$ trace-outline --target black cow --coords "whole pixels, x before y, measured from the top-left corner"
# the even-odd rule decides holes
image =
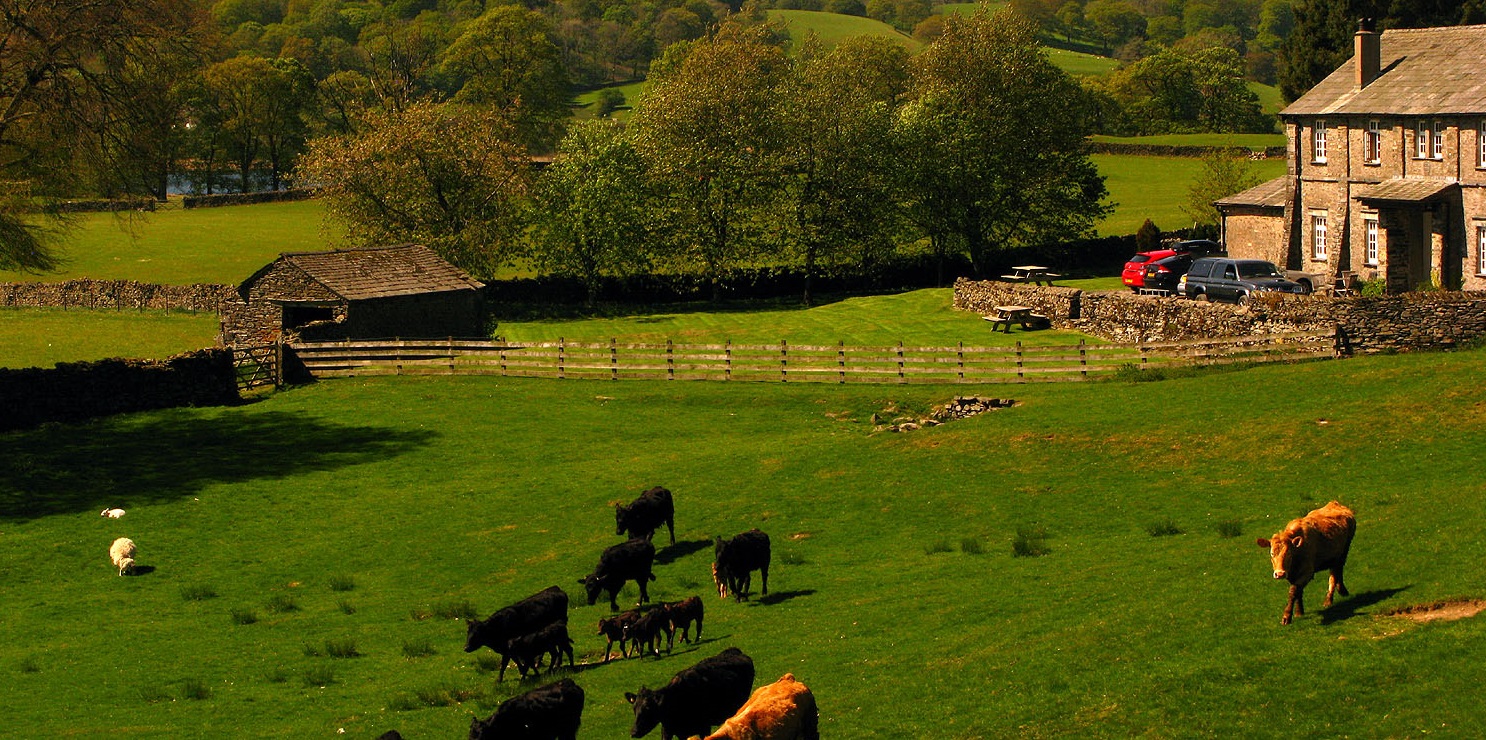
[[[639,588],[641,603],[648,602],[648,582],[656,579],[652,572],[655,551],[654,546],[644,539],[633,539],[624,543],[607,548],[601,555],[599,563],[594,572],[578,581],[585,586],[589,605],[594,605],[602,591],[609,591],[611,611],[618,611],[616,596],[626,581],[635,580]]]
[[[485,620],[469,620],[467,624],[467,640],[464,652],[473,652],[485,645],[501,655],[502,659],[498,680],[503,680],[503,673],[511,659],[508,644],[510,640],[516,637],[538,631],[550,624],[567,621],[568,596],[559,586],[552,586],[534,595],[497,611]]]
[[[629,505],[615,503],[616,535],[623,535],[627,533],[630,538],[642,538],[648,541],[652,539],[654,533],[663,522],[668,528],[671,544],[675,545],[674,522],[674,506],[671,491],[657,486],[644,492]]]
[[[615,616],[605,617],[598,619],[598,633],[606,636],[608,640],[604,662],[609,662],[612,645],[616,642],[620,644],[622,657],[627,657],[627,642],[626,629],[641,616],[640,610],[629,610]]]
[[[517,666],[523,679],[529,670],[537,671],[543,656],[550,656],[549,669],[555,669],[560,666],[562,654],[567,656],[570,667],[574,665],[573,642],[569,635],[566,622],[557,622],[544,627],[539,631],[513,638],[508,643],[508,653]]]
[[[753,660],[733,646],[680,672],[665,687],[653,690],[643,687],[636,693],[626,693],[626,699],[632,704],[635,718],[630,737],[639,738],[649,733],[658,723],[661,727],[663,740],[670,740],[674,736],[682,738],[708,734],[713,726],[720,725],[733,715],[749,698],[754,678]]]
[[[626,629],[626,637],[637,649],[637,654],[642,655],[652,653],[659,656],[659,651],[658,647],[663,633],[669,638],[672,633],[668,614],[663,606],[659,606],[642,615]]]
[[[684,642],[692,642],[688,637],[688,631],[693,621],[696,625],[695,638],[700,639],[703,623],[704,611],[703,600],[697,596],[693,596],[678,602],[663,604],[666,613],[671,626],[670,641],[668,645],[668,650],[673,647],[675,633],[679,631]]]
[[[569,677],[510,699],[502,703],[490,717],[484,720],[472,718],[469,740],[576,740],[585,699],[584,691]]]
[[[739,602],[743,599],[751,586],[751,571],[760,570],[763,594],[767,595],[767,583],[770,560],[770,541],[768,535],[756,528],[739,534],[726,542],[720,536],[715,540],[713,573],[720,597],[726,598],[730,591]]]

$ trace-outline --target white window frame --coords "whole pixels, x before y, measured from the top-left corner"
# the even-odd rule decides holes
[[[1478,167],[1486,168],[1486,119],[1483,119],[1478,128]]]
[[[1365,261],[1366,265],[1375,266],[1379,264],[1380,238],[1378,214],[1363,214],[1364,227]]]
[[[1326,128],[1324,119],[1319,119],[1314,122],[1312,129],[1312,162],[1323,164],[1327,162],[1327,139]]]
[[[1315,211],[1310,213],[1312,243],[1311,258],[1314,260],[1323,261],[1327,259],[1327,247],[1326,243],[1327,231],[1327,213],[1323,211]]]
[[[1379,120],[1369,120],[1365,135],[1365,161],[1369,164],[1381,164],[1381,126]]]
[[[1444,127],[1440,121],[1434,121],[1431,139],[1432,149],[1432,158],[1438,160],[1442,160],[1444,156]]]
[[[1430,142],[1432,138],[1432,133],[1429,128],[1429,122],[1425,120],[1421,119],[1416,122],[1415,159],[1428,159],[1430,150]]]
[[[1476,225],[1477,261],[1477,274],[1486,276],[1486,223],[1477,220]]]

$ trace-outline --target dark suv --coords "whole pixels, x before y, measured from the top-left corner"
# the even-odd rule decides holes
[[[1179,293],[1196,300],[1226,300],[1243,303],[1254,293],[1265,292],[1278,292],[1300,294],[1305,292],[1302,286],[1285,278],[1273,263],[1262,260],[1209,257],[1198,259],[1193,262],[1178,285]]]

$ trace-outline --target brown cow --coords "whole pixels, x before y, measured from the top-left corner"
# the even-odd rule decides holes
[[[792,674],[787,674],[778,681],[755,690],[743,707],[705,740],[819,740],[817,706],[812,693],[804,684],[797,681]]]
[[[1356,529],[1355,512],[1334,500],[1324,506],[1290,522],[1270,539],[1258,539],[1256,544],[1270,549],[1274,578],[1289,580],[1289,599],[1282,615],[1282,624],[1290,624],[1293,612],[1304,616],[1303,591],[1317,571],[1330,569],[1329,589],[1322,608],[1329,607],[1336,592],[1349,596],[1343,581],[1343,571]]]

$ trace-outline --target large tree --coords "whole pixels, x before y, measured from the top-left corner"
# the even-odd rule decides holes
[[[1267,132],[1273,129],[1273,119],[1263,114],[1256,94],[1246,86],[1242,61],[1236,52],[1222,45],[1192,50],[1164,49],[1091,83],[1119,104],[1122,114],[1105,133],[1148,134],[1183,132]]]
[[[103,128],[127,123],[129,117],[117,114],[138,90],[137,73],[152,61],[167,55],[166,48],[190,38],[195,33],[193,4],[167,0],[132,0],[128,2],[101,2],[97,0],[0,0],[0,147],[0,268],[39,271],[54,269],[58,260],[55,249],[56,224],[37,220],[29,215],[40,198],[77,194],[82,176],[108,165],[109,150],[98,143],[113,134]]]
[[[442,70],[454,78],[459,87],[455,99],[464,103],[510,109],[514,111],[514,122],[523,140],[535,149],[548,150],[561,136],[562,123],[569,114],[569,81],[558,49],[551,39],[547,21],[541,14],[518,5],[495,6],[470,24],[448,48],[442,62]]]
[[[898,116],[897,128],[904,144],[903,170],[915,219],[933,241],[941,256],[962,249],[979,275],[989,266],[992,250],[1072,239],[1087,235],[1108,209],[1100,203],[1106,192],[1103,180],[1088,157],[1083,92],[1075,82],[1048,60],[1037,39],[1034,25],[1007,10],[993,15],[983,10],[972,16],[948,21],[943,35],[915,58],[911,99]]]
[[[631,120],[637,148],[646,161],[657,197],[655,208],[679,271],[700,273],[718,299],[727,272],[776,247],[785,138],[782,122],[781,92],[790,69],[782,49],[772,43],[768,29],[726,23],[712,37],[674,46],[652,69],[651,81]]]
[[[479,277],[489,277],[520,254],[516,234],[520,205],[528,189],[529,160],[505,111],[449,103],[435,104],[424,101],[372,115],[360,133],[316,139],[301,160],[297,179],[320,187],[329,213],[346,224],[352,241],[363,244],[415,242],[427,245],[458,266]]]

